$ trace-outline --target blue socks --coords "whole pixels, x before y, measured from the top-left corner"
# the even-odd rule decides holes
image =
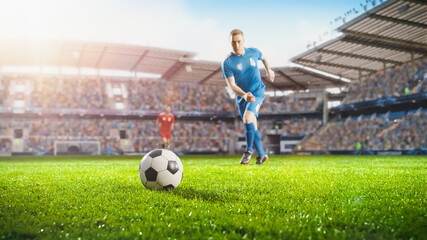
[[[253,145],[255,145],[255,147],[259,155],[262,157],[265,155],[265,151],[263,149],[262,143],[261,136],[260,132],[257,130],[255,130],[253,122],[248,124],[244,124],[245,126],[245,134],[247,146],[247,148],[245,148],[253,153]]]
[[[252,152],[253,154],[253,146],[256,130],[255,132],[254,124],[252,123],[246,124],[245,122],[245,134],[247,146],[246,149]]]
[[[265,155],[265,150],[264,152],[261,139],[261,135],[259,131],[257,130],[255,131],[254,144],[257,151],[261,158],[262,157]]]

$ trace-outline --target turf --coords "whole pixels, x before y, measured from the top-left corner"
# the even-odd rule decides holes
[[[427,156],[274,156],[263,166],[254,166],[254,160],[247,166],[238,165],[239,156],[181,156],[184,166],[184,177],[178,188],[170,191],[151,191],[143,187],[138,174],[140,157],[112,156],[12,157],[0,157],[0,239],[246,239],[427,239]]]

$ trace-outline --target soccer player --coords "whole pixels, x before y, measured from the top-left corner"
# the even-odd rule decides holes
[[[258,154],[256,160],[256,164],[262,164],[270,158],[268,156],[263,149],[260,132],[258,131],[257,120],[260,107],[265,98],[265,86],[262,81],[258,65],[258,60],[262,60],[265,67],[268,79],[273,82],[275,77],[275,73],[271,69],[265,56],[256,48],[244,48],[245,41],[243,32],[238,29],[233,29],[230,34],[230,38],[233,51],[222,63],[222,71],[223,77],[228,85],[236,95],[236,100],[239,112],[245,126],[246,150],[241,159],[240,164],[248,165],[251,160],[254,144]]]
[[[168,105],[166,108],[166,112],[163,112],[157,117],[156,122],[156,126],[159,126],[159,128],[161,136],[162,144],[162,148],[167,149],[169,149],[170,145],[170,141],[172,137],[171,132],[174,128],[175,116],[171,113],[171,109]]]

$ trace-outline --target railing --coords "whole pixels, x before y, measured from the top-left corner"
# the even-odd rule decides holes
[[[419,93],[407,95],[396,97],[390,97],[377,99],[347,104],[341,105],[330,109],[330,112],[337,112],[350,111],[382,107],[389,106],[398,104],[402,104],[427,100],[427,92],[422,92],[424,93]]]

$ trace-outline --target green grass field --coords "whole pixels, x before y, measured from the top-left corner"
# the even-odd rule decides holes
[[[427,239],[427,156],[274,156],[263,166],[254,165],[255,159],[247,166],[238,165],[240,156],[180,156],[184,165],[184,177],[179,187],[171,191],[150,191],[143,186],[139,178],[138,169],[141,157],[113,156],[13,157],[0,157],[0,239],[247,239]]]

